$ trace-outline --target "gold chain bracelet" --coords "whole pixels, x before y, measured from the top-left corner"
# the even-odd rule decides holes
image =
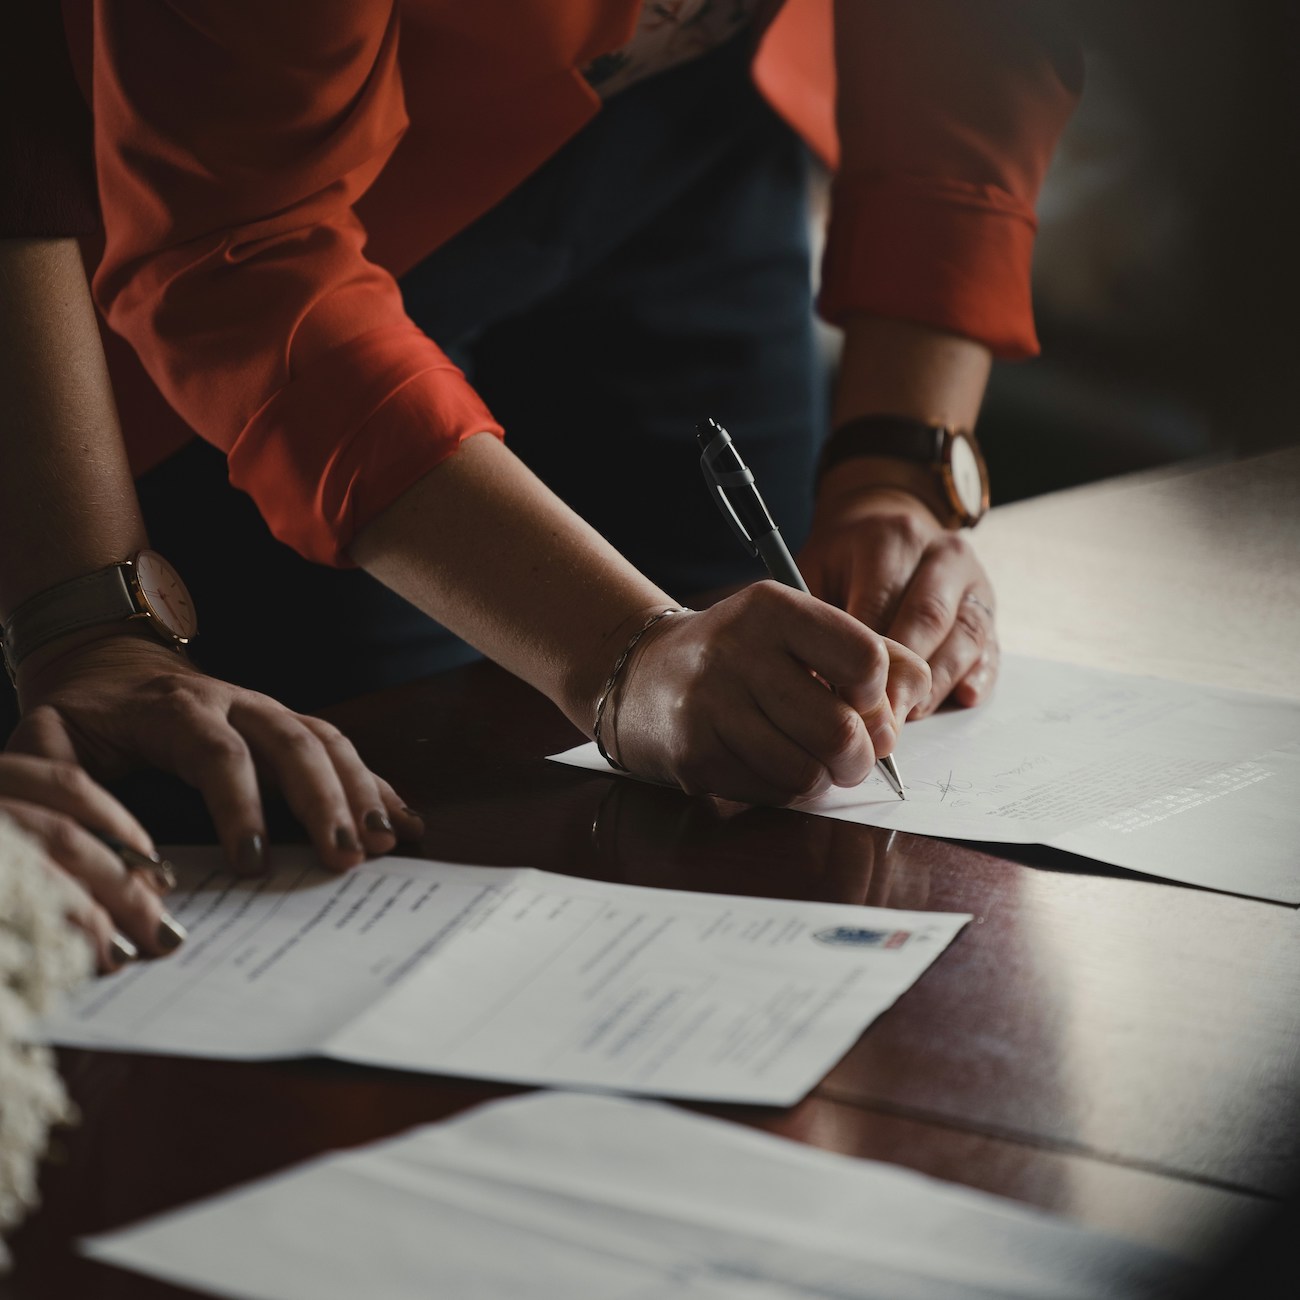
[[[615,770],[626,772],[630,770],[609,753],[601,737],[601,728],[605,710],[621,674],[637,644],[650,629],[671,615],[695,612],[685,607],[672,607],[655,613],[631,636],[614,666],[597,700],[593,728],[593,736],[601,757]]]

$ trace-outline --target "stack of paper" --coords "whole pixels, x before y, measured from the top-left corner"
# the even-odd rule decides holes
[[[361,1150],[332,1155],[190,1208],[82,1244],[92,1257],[225,1296],[256,1300],[351,1300],[368,1295],[393,1300],[473,1297],[477,1300],[811,1300],[972,1300],[993,1297],[1044,1300],[1090,1297],[1120,1300],[1184,1293],[1187,1266],[1169,1256],[975,1191],[941,1183],[892,1166],[834,1155],[657,1104],[568,1094],[546,1094],[506,1100]]]
[[[877,774],[855,789],[837,789],[799,806],[801,810],[853,822],[963,840],[1042,844],[1150,875],[1264,899],[1300,905],[1300,702],[1008,656],[992,700],[976,709],[946,712],[905,727],[897,750],[908,799],[900,802]],[[591,744],[554,757],[589,770],[612,772]]]
[[[607,884],[533,870],[466,866],[388,857],[333,877],[313,867],[308,850],[279,852],[275,873],[265,880],[236,880],[224,873],[218,849],[174,851],[182,882],[168,905],[190,931],[189,941],[164,963],[142,964],[89,986],[42,1029],[46,1040],[65,1045],[245,1059],[317,1054],[350,1061],[497,1080],[767,1104],[792,1104],[814,1086],[871,1022],[913,984],[970,918],[962,915],[700,894]]]

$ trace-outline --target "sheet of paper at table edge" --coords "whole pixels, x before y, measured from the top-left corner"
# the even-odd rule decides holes
[[[339,876],[309,870],[309,849],[280,851],[275,874],[260,887],[215,873],[217,850],[172,852],[182,883],[172,899],[191,936],[176,956],[88,984],[42,1029],[46,1041],[116,1050],[246,1059],[316,1054],[362,1063],[473,1077],[765,1104],[792,1103],[812,1088],[867,1027],[921,976],[970,916],[702,894],[609,884],[520,868],[484,868],[388,857]]]
[[[350,1300],[362,1293],[393,1300],[472,1294],[480,1300],[563,1300],[595,1294],[610,1300],[739,1300],[744,1296],[933,1297],[1148,1297],[1168,1293],[1187,1280],[1186,1262],[1154,1248],[1085,1228],[1028,1207],[887,1164],[841,1156],[657,1103],[565,1093],[543,1093],[487,1103],[465,1114],[358,1150],[335,1154],[132,1227],[84,1240],[80,1248],[92,1258],[244,1300]]]
[[[615,884],[527,869],[510,885],[510,901],[464,931],[326,1044],[326,1054],[347,1061],[508,1082],[754,1104],[792,1104],[807,1094],[871,1024],[915,983],[972,917],[968,915],[701,893]],[[537,937],[545,924],[568,926],[559,938]]]
[[[897,755],[909,798],[900,802],[876,773],[855,790],[838,789],[796,806],[802,811],[865,824],[960,840],[1048,845],[1149,875],[1292,905],[1300,904],[1300,777],[1300,702],[1249,692],[1194,685],[1008,655],[992,699],[975,709],[947,711],[904,727]],[[614,774],[590,743],[552,757],[587,770]]]

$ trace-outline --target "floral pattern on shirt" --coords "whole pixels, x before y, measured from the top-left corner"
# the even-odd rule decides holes
[[[644,0],[636,32],[627,46],[596,59],[582,71],[585,78],[604,100],[651,75],[697,58],[729,40],[751,21],[762,0]]]

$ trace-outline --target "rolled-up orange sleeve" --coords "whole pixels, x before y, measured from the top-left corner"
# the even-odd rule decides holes
[[[819,305],[822,316],[837,323],[856,313],[908,320],[976,339],[1003,358],[1023,358],[1037,353],[1030,288],[1036,200],[1054,147],[1083,85],[1080,51],[1039,0],[839,0],[834,11],[840,164],[834,186]]]
[[[93,86],[98,174],[107,244],[93,282],[97,300],[111,327],[130,341],[159,389],[196,432],[227,452],[232,482],[252,496],[275,535],[311,560],[347,567],[347,547],[358,530],[474,433],[502,431],[460,371],[406,316],[395,279],[365,256],[365,233],[352,208],[386,162],[407,125],[397,58],[398,22],[390,0],[172,0],[100,0],[95,13]]]

